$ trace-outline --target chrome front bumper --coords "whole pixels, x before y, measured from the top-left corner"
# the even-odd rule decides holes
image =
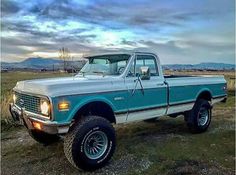
[[[67,123],[59,124],[58,122],[54,121],[47,120],[39,117],[38,118],[36,114],[32,114],[26,111],[22,108],[20,109],[16,106],[14,104],[10,103],[9,108],[9,110],[11,114],[14,121],[20,124],[25,126],[28,129],[33,130],[38,128],[34,128],[33,122],[39,123],[41,126],[41,131],[51,134],[63,134],[67,133],[71,124],[72,123]]]

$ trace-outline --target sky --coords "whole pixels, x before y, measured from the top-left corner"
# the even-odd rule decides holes
[[[9,62],[21,61],[30,57],[58,58],[58,50],[62,47],[68,48],[75,60],[80,58],[84,55],[119,51],[119,52],[132,50],[156,52],[163,64],[194,64],[204,62],[215,62],[230,63],[234,64],[235,60],[235,0],[129,0],[127,1],[109,0],[24,0],[1,0],[1,60]]]

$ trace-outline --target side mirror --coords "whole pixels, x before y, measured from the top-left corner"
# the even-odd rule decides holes
[[[140,67],[140,76],[141,80],[149,80],[150,78],[150,70],[148,66],[144,66]]]

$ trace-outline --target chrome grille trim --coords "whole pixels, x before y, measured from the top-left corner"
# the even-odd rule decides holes
[[[16,104],[19,108],[23,108],[27,111],[37,114],[41,114],[40,109],[40,97],[30,95],[21,93],[15,91],[14,94],[15,92],[16,97],[16,101],[15,106]]]

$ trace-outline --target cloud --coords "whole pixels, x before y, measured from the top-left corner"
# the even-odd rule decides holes
[[[72,52],[81,55],[81,53],[97,53],[107,51],[124,50],[128,50],[140,48],[153,50],[157,52],[163,57],[165,62],[199,62],[204,61],[206,58],[215,61],[222,61],[223,56],[227,57],[226,62],[234,63],[234,31],[235,27],[234,4],[234,0],[223,1],[219,0],[210,0],[202,1],[194,0],[190,1],[180,0],[167,1],[159,0],[154,1],[150,0],[111,1],[101,0],[82,1],[70,0],[41,0],[23,1],[2,0],[2,45],[3,59],[7,60],[22,59],[40,53],[57,52],[60,47],[65,46],[69,48]]]
[[[122,39],[121,44],[132,46],[137,46],[137,43],[133,41],[125,40],[127,39]]]
[[[15,14],[20,11],[20,6],[18,6],[18,5],[15,1],[9,0],[2,0],[1,3],[1,15],[4,16],[11,15]]]
[[[94,1],[90,1],[90,3],[81,4],[77,1],[59,0],[54,0],[43,6],[36,4],[30,9],[30,12],[42,18],[54,20],[76,20],[99,25],[107,27],[113,29],[118,29],[132,27],[136,27],[148,29],[154,29],[165,27],[178,27],[183,25],[189,21],[194,20],[198,20],[206,18],[213,18],[228,11],[230,8],[232,12],[233,1],[229,1],[222,3],[218,1],[208,1],[204,3],[197,1],[190,2],[182,1],[141,1],[133,1],[121,2],[113,0],[109,1],[102,0]],[[211,7],[214,2],[214,8]]]

